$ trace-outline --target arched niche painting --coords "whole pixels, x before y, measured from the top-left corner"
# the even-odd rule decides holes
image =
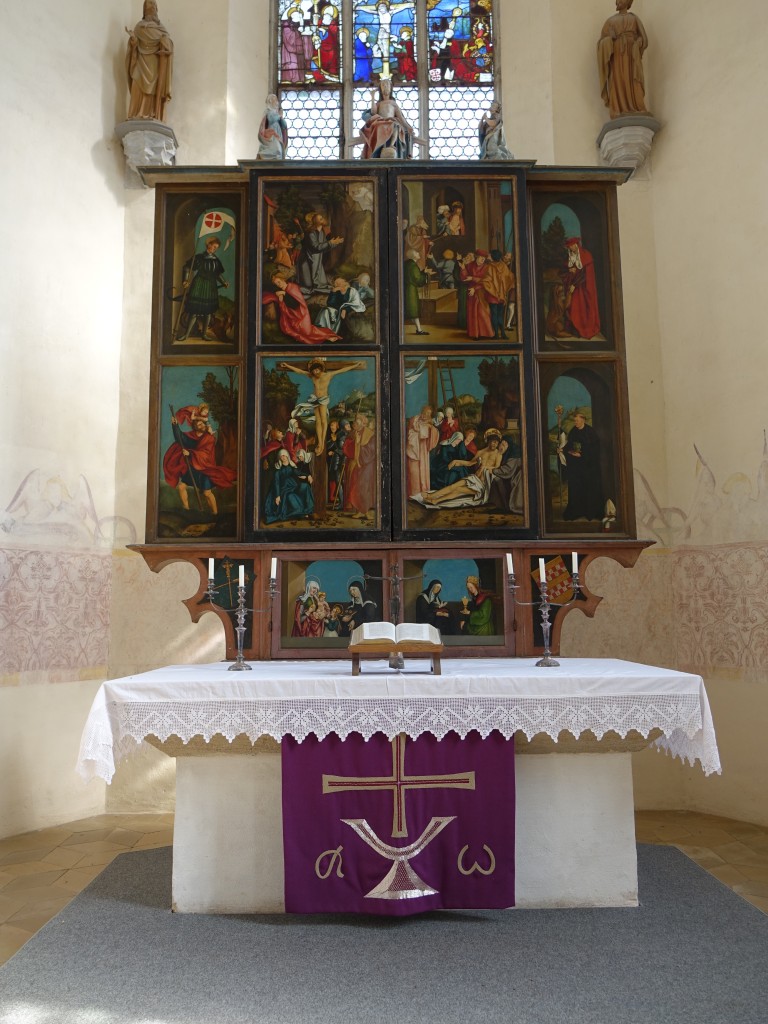
[[[162,268],[156,305],[158,316],[156,327],[159,334],[161,355],[228,356],[238,353],[241,322],[240,288],[242,201],[240,192],[159,193],[162,210],[160,221],[163,233],[161,248]]]
[[[400,303],[402,344],[412,345],[450,344],[462,347],[482,342],[517,344],[522,341],[519,294],[519,247],[516,216],[517,181],[513,174],[503,178],[448,176],[401,179],[398,186],[398,213],[400,224]]]
[[[586,352],[614,350],[616,333],[613,322],[613,308],[606,203],[603,192],[558,195],[548,192],[534,194],[534,241],[536,253],[537,297],[539,325],[539,348],[543,351],[571,351]]]
[[[626,499],[620,490],[620,462],[622,446],[619,426],[616,419],[615,390],[615,370],[612,364],[550,365],[541,368],[541,380],[544,465],[543,470],[545,532],[551,534],[627,534]]]
[[[280,580],[280,645],[282,649],[303,650],[347,648],[352,630],[365,622],[389,619],[389,608],[384,606],[381,558],[312,559],[305,556],[282,561]]]
[[[403,355],[401,370],[403,401],[400,444],[393,447],[401,452],[402,518],[406,530],[435,537],[477,536],[486,539],[491,531],[519,529],[527,525],[526,463],[520,354],[472,353],[447,352]]]
[[[217,365],[173,366],[162,367],[156,457],[156,537],[161,540],[192,541],[214,539],[235,539],[237,535],[240,486],[238,429],[239,415],[239,369],[235,366]]]
[[[443,644],[447,646],[497,647],[505,645],[504,592],[505,581],[501,560],[497,558],[484,558],[461,554],[444,558],[405,558],[403,566],[403,619],[410,622],[427,623],[439,630]]]
[[[379,276],[376,184],[370,179],[281,179],[261,181],[259,235],[261,258],[260,290],[257,299],[257,344],[310,348],[335,344],[368,346],[378,342]]]

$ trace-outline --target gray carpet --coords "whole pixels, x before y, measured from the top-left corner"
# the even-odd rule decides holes
[[[368,1024],[436,1022],[443,1024],[625,1024],[765,1024],[768,1019],[768,919],[673,848],[639,846],[641,905],[638,909],[438,913],[400,920],[359,917],[256,917],[171,915],[170,910],[170,849],[123,854],[0,970],[0,1024]]]

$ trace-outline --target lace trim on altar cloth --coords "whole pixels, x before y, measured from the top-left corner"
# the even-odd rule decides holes
[[[230,742],[243,733],[253,742],[265,734],[277,740],[289,735],[300,742],[313,733],[319,740],[333,733],[343,739],[356,732],[368,739],[379,731],[391,739],[401,732],[413,737],[430,732],[440,740],[451,731],[463,738],[473,729],[485,737],[495,730],[510,739],[519,730],[529,738],[544,733],[556,741],[563,730],[577,738],[588,729],[599,739],[611,731],[623,738],[633,729],[646,737],[656,728],[665,734],[651,745],[692,765],[698,760],[705,774],[720,773],[720,764],[711,716],[706,698],[692,694],[655,694],[645,700],[631,694],[624,696],[534,697],[418,698],[249,700],[161,701],[107,702],[105,711],[107,719],[89,720],[81,742],[79,769],[84,778],[100,777],[110,782],[117,764],[135,751],[149,734],[163,741],[174,735],[185,743],[200,735],[207,742],[220,733]]]

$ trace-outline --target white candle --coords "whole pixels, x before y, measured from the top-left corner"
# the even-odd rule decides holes
[[[572,574],[574,575],[578,574],[578,556],[577,552],[572,552]]]
[[[244,566],[241,564],[239,567],[239,587],[243,588],[245,584],[244,575]]]
[[[208,578],[212,580],[214,577],[214,558],[210,557],[208,560]]]
[[[277,579],[277,558],[273,556],[271,560],[270,577],[273,581]]]
[[[545,567],[544,558],[540,556],[539,562],[540,586],[546,586],[546,571]]]
[[[513,560],[511,553],[507,553],[506,556],[507,571],[509,576],[514,576]]]

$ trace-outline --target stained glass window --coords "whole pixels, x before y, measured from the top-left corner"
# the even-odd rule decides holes
[[[418,137],[425,138],[427,146],[413,150],[414,158],[476,159],[479,155],[477,131],[479,121],[495,96],[493,0],[336,0],[276,0],[277,20],[276,45],[277,88],[289,134],[288,158],[297,159],[355,158],[362,155],[360,129],[368,117],[382,80],[389,80],[398,106]]]

